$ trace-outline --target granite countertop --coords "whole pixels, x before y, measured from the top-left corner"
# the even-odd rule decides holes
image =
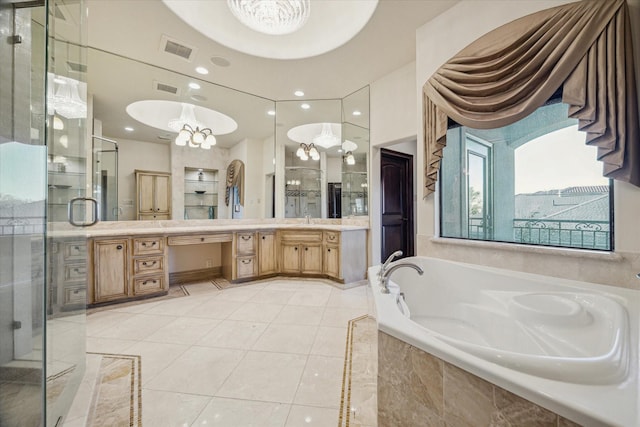
[[[120,236],[133,236],[170,235],[227,232],[252,230],[295,229],[302,229],[336,231],[368,230],[368,225],[358,224],[312,223],[308,224],[304,223],[274,222],[235,222],[224,220],[217,224],[211,224],[211,220],[205,221],[164,220],[166,221],[128,221],[100,223],[96,226],[84,228],[71,228],[64,224],[50,224],[47,234],[50,237],[83,237],[90,238]]]

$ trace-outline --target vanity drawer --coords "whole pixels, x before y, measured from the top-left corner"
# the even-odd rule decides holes
[[[181,245],[190,245],[197,244],[216,243],[229,242],[233,241],[233,235],[230,233],[217,233],[219,234],[196,235],[173,236],[168,238],[168,243],[170,246]]]
[[[64,266],[64,276],[65,282],[84,282],[87,276],[86,275],[87,271],[86,264],[69,264]]]
[[[147,277],[134,279],[134,284],[133,288],[134,292],[134,295],[138,295],[157,292],[164,290],[164,275],[159,275],[157,276]]]
[[[164,238],[160,237],[151,237],[147,238],[137,238],[133,239],[133,255],[142,255],[151,254],[164,253]]]
[[[85,241],[80,242],[63,242],[63,256],[65,261],[74,260],[84,260],[87,255],[87,245]]]
[[[255,254],[255,233],[252,232],[248,233],[237,233],[236,235],[237,255],[250,255]]]
[[[334,244],[339,244],[340,240],[340,232],[332,231],[324,231],[324,241],[325,243]]]
[[[298,230],[294,231],[289,230],[285,231],[280,231],[280,238],[282,241],[303,242],[321,242],[323,237],[322,231],[304,230]]]
[[[64,300],[63,305],[87,304],[86,295],[86,286],[82,285],[80,286],[69,286],[64,288]]]
[[[150,274],[157,273],[162,273],[164,270],[164,256],[156,256],[152,257],[138,258],[133,260],[133,267],[134,275]]]
[[[257,266],[255,256],[245,257],[237,258],[237,279],[246,278],[254,277],[257,273]]]

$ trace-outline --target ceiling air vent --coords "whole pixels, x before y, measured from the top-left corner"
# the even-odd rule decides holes
[[[180,92],[178,87],[156,81],[154,81],[154,89],[162,92],[169,93],[173,95],[180,95]]]
[[[195,56],[197,48],[189,46],[182,42],[172,39],[165,35],[161,36],[161,42],[160,51],[174,55],[175,55],[187,61],[191,62]]]
[[[77,63],[69,61],[66,61],[69,70],[74,72],[85,73],[87,72],[87,66],[84,64]]]

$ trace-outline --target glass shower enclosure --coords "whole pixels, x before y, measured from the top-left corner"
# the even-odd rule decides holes
[[[26,1],[0,1],[0,318],[0,426],[59,426],[63,423],[83,377],[85,364],[86,272],[86,227],[94,222],[96,204],[85,196],[88,188],[86,158],[91,156],[86,131],[86,48],[83,1],[46,0]]]

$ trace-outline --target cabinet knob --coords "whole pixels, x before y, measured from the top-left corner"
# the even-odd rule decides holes
[[[265,236],[262,236],[262,240],[265,240]]]
[[[243,264],[247,264],[251,263],[251,260],[245,260],[247,259],[243,260],[242,261]]]
[[[305,247],[305,251],[308,251],[308,247]]]
[[[297,251],[298,249],[297,245],[295,248],[294,246],[294,250]]]
[[[201,237],[200,240],[202,242],[206,239],[203,237]]]
[[[118,250],[120,250],[124,247],[121,245],[117,245],[116,248]]]
[[[331,252],[331,249],[329,248],[326,250],[329,252]]]
[[[245,236],[241,236],[242,239],[246,241],[250,240],[252,236],[248,235],[243,235]]]

